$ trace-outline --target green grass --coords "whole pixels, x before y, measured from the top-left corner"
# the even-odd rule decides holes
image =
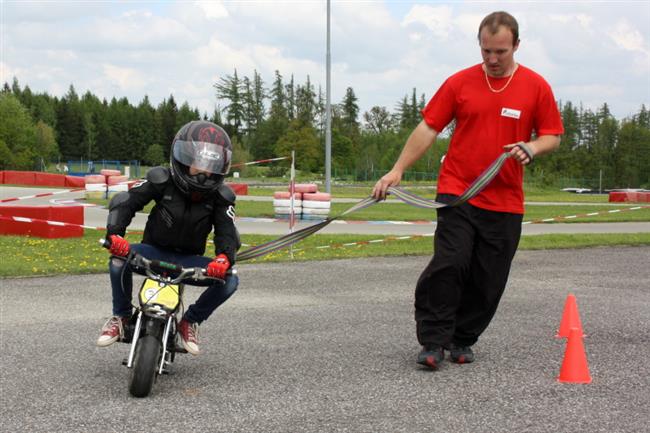
[[[529,205],[525,207],[524,221],[534,221],[543,219],[577,215],[584,215],[598,212],[598,216],[582,217],[574,219],[562,219],[561,222],[615,222],[650,221],[650,207],[636,210],[612,213],[608,211],[619,209],[627,209],[638,206],[626,204],[614,208],[610,206],[578,205]],[[434,210],[417,208],[403,203],[379,203],[368,208],[345,216],[345,220],[370,221],[432,221],[436,219],[436,214]],[[263,217],[270,218],[274,217],[272,202],[242,201],[237,202],[237,215],[241,217]],[[353,206],[353,203],[332,203],[330,216],[336,216]]]
[[[527,202],[573,202],[580,203],[584,202],[593,203],[604,203],[608,202],[608,194],[578,194],[551,189],[542,189],[534,187],[525,188],[525,197]],[[338,198],[356,198],[361,199],[370,195],[372,191],[374,184],[369,184],[366,186],[341,186],[333,185],[331,189],[333,197]],[[275,191],[289,191],[286,185],[280,186],[269,186],[265,187],[249,186],[247,195],[271,197]],[[404,189],[409,190],[425,198],[433,199],[436,194],[435,188],[429,184],[411,185],[404,186]],[[324,190],[324,186],[319,186],[320,190]]]
[[[101,273],[107,272],[108,254],[97,242],[103,235],[96,231],[87,230],[82,238],[60,239],[44,239],[19,236],[0,236],[0,249],[3,253],[3,259],[0,263],[0,277],[16,277],[46,275]],[[292,258],[288,249],[282,250],[245,263],[341,259],[349,258],[383,256],[428,255],[432,254],[432,237],[415,236],[399,240],[394,237],[384,237],[377,235],[314,235],[294,245]],[[650,232],[640,234],[586,234],[566,235],[562,234],[523,236],[520,245],[520,249],[547,249],[629,245],[650,245]],[[243,235],[242,240],[245,244],[252,245],[260,244],[272,239],[272,236],[254,235]],[[139,242],[140,236],[130,235],[126,238],[131,242]],[[206,251],[208,255],[212,254],[212,245],[208,245]],[[380,239],[384,241],[373,243],[363,243]],[[247,250],[248,246],[243,246],[241,251]],[[344,246],[346,242],[354,245]]]

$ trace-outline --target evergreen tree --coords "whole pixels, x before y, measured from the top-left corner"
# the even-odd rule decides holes
[[[85,156],[86,152],[84,151],[83,146],[85,132],[81,108],[78,96],[75,91],[73,86],[71,85],[67,94],[60,102],[57,107],[57,139],[61,154],[67,158],[78,158]]]
[[[177,131],[184,125],[192,121],[200,120],[200,115],[197,109],[191,109],[188,103],[184,102],[178,111],[176,118],[176,123],[175,130]]]
[[[286,108],[287,112],[287,116],[290,122],[296,118],[296,94],[294,82],[294,77],[292,73],[290,82],[286,86],[285,95]]]
[[[357,103],[358,99],[354,93],[353,88],[347,87],[345,95],[341,104],[342,114],[342,131],[349,136],[357,136],[359,132],[359,125],[358,120],[359,108]]]
[[[646,110],[645,104],[642,104],[642,105],[639,112],[634,118],[635,123],[641,127],[650,129],[650,112],[647,108]]]
[[[80,103],[83,129],[83,140],[80,147],[82,152],[81,156],[85,159],[91,160],[102,159],[97,144],[97,128],[95,123],[96,115],[94,115],[102,110],[102,105],[99,99],[94,95],[88,91],[82,96]]]
[[[109,159],[109,154],[115,141],[114,134],[109,121],[109,113],[108,102],[104,99],[101,103],[101,108],[96,111],[93,115],[93,123],[95,126],[96,136],[95,147],[97,150],[97,159]]]
[[[214,85],[217,94],[217,98],[225,101],[223,108],[226,112],[225,116],[226,124],[222,126],[228,132],[231,137],[239,136],[242,125],[245,117],[244,108],[244,104],[242,92],[242,83],[238,76],[236,68],[232,76],[228,75],[220,79],[220,82]]]
[[[161,142],[159,142],[160,136],[159,131],[161,127],[159,123],[159,119],[156,115],[156,111],[150,102],[146,94],[142,100],[136,108],[134,114],[135,118],[133,134],[132,138],[133,140],[132,152],[127,156],[127,160],[134,160],[145,159],[151,148],[155,145],[160,146],[163,162],[165,153]]]
[[[247,133],[254,133],[259,127],[264,118],[265,113],[264,100],[266,97],[266,91],[264,88],[264,84],[260,74],[255,70],[252,82],[247,76],[243,79],[244,95],[243,94],[245,107],[244,111],[245,115],[244,119],[246,126]]]
[[[222,127],[223,127],[223,123],[220,108],[216,105],[212,115],[209,120],[210,121]]]
[[[255,141],[250,147],[253,158],[258,159],[280,156],[275,153],[276,144],[280,138],[286,133],[289,122],[286,103],[285,87],[283,83],[282,75],[276,69],[275,74],[275,79],[270,94],[271,99],[268,118],[263,121],[257,131]]]
[[[161,102],[157,108],[156,113],[156,122],[160,127],[160,135],[157,141],[163,148],[165,152],[165,159],[169,158],[169,149],[178,130],[177,125],[178,125],[177,120],[178,110],[172,94],[168,99]]]
[[[297,86],[296,91],[295,100],[296,118],[302,126],[308,126],[313,127],[316,113],[316,102],[315,97],[316,97],[312,83],[308,75],[304,86]]]

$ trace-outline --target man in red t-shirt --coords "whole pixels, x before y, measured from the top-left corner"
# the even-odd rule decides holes
[[[511,263],[518,245],[524,209],[523,200],[523,166],[530,164],[533,158],[555,150],[559,145],[563,126],[551,88],[540,75],[514,61],[514,54],[519,46],[518,23],[507,12],[495,12],[484,18],[479,27],[478,37],[484,62],[454,74],[445,81],[422,112],[423,119],[410,136],[392,170],[379,180],[373,190],[373,197],[384,200],[388,187],[400,184],[404,171],[420,158],[435,141],[438,135],[453,119],[456,123],[447,154],[442,165],[438,181],[438,201],[448,203],[461,194],[503,151],[511,154],[498,174],[477,196],[459,206],[438,209],[438,222],[434,242],[434,256],[418,280],[415,295],[415,315],[418,341],[423,347],[417,358],[418,363],[436,370],[444,358],[444,349],[449,350],[451,360],[460,364],[474,361],[472,346],[491,321],[506,285]]]

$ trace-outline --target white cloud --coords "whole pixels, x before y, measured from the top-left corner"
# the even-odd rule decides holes
[[[650,53],[647,48],[642,34],[624,19],[618,21],[617,25],[612,29],[607,32],[608,36],[620,47],[626,50],[633,51],[638,51],[646,53]]]
[[[207,18],[214,19],[224,18],[229,16],[228,12],[221,1],[212,0],[210,1],[197,1],[196,5],[203,10],[204,13]]]
[[[411,24],[416,23],[422,24],[437,37],[444,39],[448,38],[453,28],[452,21],[452,10],[450,6],[439,6],[415,5],[402,21],[402,25],[407,27]]]
[[[117,86],[121,91],[125,91],[142,88],[148,79],[143,73],[135,69],[122,67],[110,64],[104,64],[102,67],[104,74],[104,76],[108,83],[111,83]]]

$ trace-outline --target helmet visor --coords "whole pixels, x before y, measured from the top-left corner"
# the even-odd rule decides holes
[[[176,140],[172,150],[173,156],[179,163],[204,173],[224,175],[228,172],[231,159],[231,151],[218,144],[207,142],[188,141]]]

